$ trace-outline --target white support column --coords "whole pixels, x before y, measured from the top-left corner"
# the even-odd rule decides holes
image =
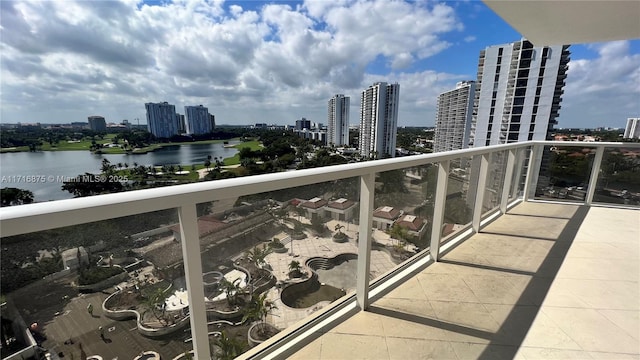
[[[482,154],[481,157],[481,161],[479,171],[478,183],[477,188],[475,199],[473,215],[472,224],[473,231],[477,234],[480,230],[480,224],[482,213],[483,204],[485,191],[486,191],[486,183],[488,171],[489,162],[489,158],[490,154]]]
[[[518,192],[522,175],[523,166],[525,154],[525,148],[519,148],[516,152],[516,160],[517,158],[516,167],[516,171],[515,176],[513,180],[511,197],[515,198],[518,197]]]
[[[184,264],[185,277],[189,301],[190,322],[193,348],[195,352],[194,358],[201,359],[211,359],[208,335],[208,330],[205,301],[202,266],[196,208],[195,204],[183,206],[179,208],[179,217],[181,233],[181,241]]]
[[[596,148],[596,152],[592,167],[585,200],[585,205],[591,205],[593,200],[594,195],[600,170],[604,152],[604,146],[600,146]]]
[[[434,206],[433,220],[430,244],[430,253],[433,260],[438,261],[440,257],[439,247],[442,234],[442,228],[445,210],[450,161],[439,162],[438,167],[437,182]]]
[[[510,189],[513,185],[513,179],[514,169],[516,162],[516,149],[508,150],[508,156],[505,175],[503,183],[503,189],[501,197],[500,210],[502,214],[505,214],[507,210],[508,201],[510,193]]]
[[[524,191],[524,201],[528,201],[530,199],[534,197],[539,173],[543,149],[544,149],[544,145],[534,145],[530,154],[528,165]]]
[[[366,310],[369,305],[369,281],[372,235],[372,217],[374,200],[375,184],[375,173],[371,173],[360,177],[360,215],[358,253],[358,257],[356,279],[356,297],[357,303],[361,310]]]

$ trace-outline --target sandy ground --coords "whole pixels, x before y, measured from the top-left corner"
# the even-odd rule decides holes
[[[208,170],[205,168],[198,170],[197,171],[199,175],[199,179],[203,179],[210,170]],[[237,165],[222,166],[223,171],[226,169],[232,169],[236,168],[240,166],[240,164],[235,164]]]

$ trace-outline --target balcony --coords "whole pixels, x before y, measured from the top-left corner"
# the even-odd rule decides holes
[[[118,232],[160,217],[163,226],[145,230],[141,238],[173,231],[173,236],[133,250],[152,264],[150,271],[128,270],[130,288],[117,287],[76,297],[57,296],[57,290],[70,288],[66,279],[75,277],[72,262],[83,263],[84,254],[72,247],[67,270],[39,282],[29,297],[29,285],[7,296],[27,323],[38,321],[39,344],[54,352],[76,353],[81,342],[86,355],[129,358],[148,350],[171,359],[193,348],[197,359],[207,359],[220,349],[215,347],[225,322],[212,313],[212,277],[230,274],[246,260],[246,250],[260,247],[259,243],[277,236],[286,251],[269,254],[265,259],[278,282],[263,293],[278,305],[278,313],[267,316],[266,321],[282,331],[244,354],[243,358],[342,358],[347,357],[384,358],[430,356],[440,358],[526,358],[583,356],[638,357],[638,237],[637,160],[623,161],[640,151],[638,144],[598,143],[524,142],[504,145],[193,184],[0,209],[3,248],[12,244],[24,247],[47,241],[65,248],[65,231],[91,245],[90,252],[107,254],[98,260],[105,268],[111,252],[129,253],[135,234]],[[343,254],[357,255],[351,284],[341,285],[345,295],[330,303],[326,300],[299,307],[283,300],[281,293],[300,281],[286,274],[289,262],[321,257],[322,264]],[[150,307],[138,320],[115,320],[106,316],[105,298],[116,293],[136,293],[138,286],[157,285],[156,280],[172,285],[172,298]],[[410,238],[393,228],[399,218],[405,223],[424,219],[428,229]],[[324,213],[327,230],[347,234],[345,243],[310,231]],[[326,200],[345,205],[334,217],[321,209]],[[114,235],[100,246],[91,241],[104,231]],[[177,317],[169,319],[150,314],[161,308]],[[402,214],[373,219],[374,208],[392,214]],[[578,159],[577,172],[568,173],[567,161]],[[168,338],[153,334],[171,328],[179,329]],[[301,225],[307,239],[292,240]],[[107,328],[106,338],[120,346],[110,345],[96,330]],[[42,297],[48,306],[27,308]],[[200,205],[215,201],[208,212]],[[84,309],[95,302],[95,314]],[[309,200],[307,205],[298,207],[299,199]],[[14,261],[3,253],[3,261]],[[318,275],[318,269],[304,268]],[[227,327],[227,335],[237,327]],[[293,209],[283,215],[281,209]]]

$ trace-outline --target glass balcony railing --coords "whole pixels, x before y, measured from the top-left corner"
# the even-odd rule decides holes
[[[639,206],[638,144],[527,142],[232,179],[4,208],[0,210],[3,319],[2,359],[26,357],[46,351],[61,356],[128,358],[158,354],[167,359],[232,357],[278,357],[301,344],[322,325],[366,308],[372,300],[399,282],[414,265],[433,261],[459,240],[479,230],[518,201],[537,199]]]

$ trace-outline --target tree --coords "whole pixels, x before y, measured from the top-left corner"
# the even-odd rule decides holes
[[[34,199],[34,195],[31,191],[17,188],[2,188],[0,191],[0,201],[2,207],[33,203]]]
[[[228,304],[228,305],[232,307],[238,305],[238,299],[239,293],[241,289],[240,285],[241,279],[239,278],[231,282],[224,278],[218,283],[220,287],[225,294]]]
[[[164,290],[158,287],[155,291],[148,293],[144,298],[143,304],[147,307],[147,309],[151,311],[155,318],[162,324],[167,324],[166,319],[162,316],[164,311],[160,312],[158,308],[160,306],[164,306],[164,304],[166,297]]]
[[[250,250],[246,252],[245,256],[258,268],[263,267],[266,263],[266,256],[272,253],[273,249],[265,244],[261,248],[257,246]]]
[[[232,338],[227,335],[223,330],[219,337],[214,341],[214,345],[220,349],[215,355],[215,359],[226,360],[230,360],[234,359],[243,353],[246,347],[243,341],[236,338]]]
[[[290,262],[288,266],[289,270],[289,275],[292,277],[298,277],[302,274],[301,270],[302,270],[300,262],[294,260]]]
[[[266,329],[266,317],[275,309],[278,307],[271,301],[266,299],[268,293],[264,293],[256,296],[252,296],[251,300],[246,308],[245,307],[244,314],[242,320],[243,323],[247,321],[261,321],[261,323],[258,327],[258,335],[265,339],[267,334]]]
[[[390,238],[395,239],[399,242],[395,244],[399,246],[404,246],[405,241],[407,240],[409,236],[408,233],[407,229],[397,224],[395,224],[388,230],[388,234],[392,237]]]

